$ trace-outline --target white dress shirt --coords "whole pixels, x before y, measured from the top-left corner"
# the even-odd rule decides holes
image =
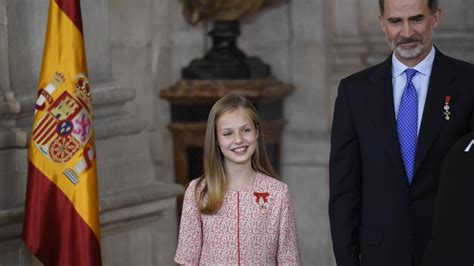
[[[422,61],[412,68],[419,72],[413,77],[412,82],[417,92],[418,106],[418,134],[419,132],[425,103],[428,90],[429,81],[432,69],[434,59],[435,55],[435,50],[433,45],[430,52]],[[395,114],[395,118],[397,117],[401,98],[407,81],[405,71],[408,67],[399,61],[393,52],[392,57],[392,73],[393,95]]]

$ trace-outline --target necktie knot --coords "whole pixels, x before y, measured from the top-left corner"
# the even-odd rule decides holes
[[[412,68],[407,68],[405,71],[405,72],[407,79],[407,83],[411,83],[413,78],[418,72],[418,71]]]

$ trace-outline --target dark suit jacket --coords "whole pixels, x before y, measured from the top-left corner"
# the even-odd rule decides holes
[[[474,66],[470,64],[448,57],[436,51],[417,144],[414,179],[412,185],[408,185],[399,146],[394,108],[391,70],[392,66],[391,56],[384,62],[343,79],[340,84],[335,106],[331,137],[329,213],[334,252],[338,266],[355,265],[394,266],[416,265],[420,265],[424,250],[430,238],[433,215],[438,186],[440,167],[446,153],[459,138],[474,129]],[[450,96],[451,115],[448,121],[443,114],[446,96]]]
[[[440,182],[433,225],[433,234],[426,250],[423,262],[423,266],[470,266],[474,265],[474,145],[471,146],[469,151],[465,151],[468,146],[474,139],[474,131],[460,139],[449,152],[446,156],[441,169]]]

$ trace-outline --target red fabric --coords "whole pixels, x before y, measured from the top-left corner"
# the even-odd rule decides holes
[[[237,247],[238,259],[238,265],[240,266],[241,264],[240,258],[241,260],[240,253],[240,194],[241,193],[237,192],[237,237],[238,245],[237,243],[238,249]]]
[[[445,96],[445,103],[447,106],[450,102],[451,98],[451,96]]]
[[[79,265],[101,265],[100,246],[99,242],[93,232],[75,210],[71,202],[54,183],[53,183],[29,161],[27,194],[25,206],[25,213],[23,229],[23,239],[26,245],[35,256],[45,265],[66,265],[70,266]]]
[[[267,192],[254,192],[254,196],[256,196],[256,202],[259,203],[261,197],[265,201],[263,202],[268,203],[268,199],[269,193]]]
[[[63,11],[72,21],[80,31],[82,34],[83,32],[82,24],[81,11],[80,4],[80,0],[55,0],[56,3]]]

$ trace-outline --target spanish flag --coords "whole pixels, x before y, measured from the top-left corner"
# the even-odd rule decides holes
[[[98,195],[91,97],[87,71],[80,6],[80,0],[49,0],[49,12],[43,57],[36,102],[36,107],[29,149],[29,163],[23,231],[23,240],[32,253],[45,265],[101,265],[99,212],[98,207]]]

